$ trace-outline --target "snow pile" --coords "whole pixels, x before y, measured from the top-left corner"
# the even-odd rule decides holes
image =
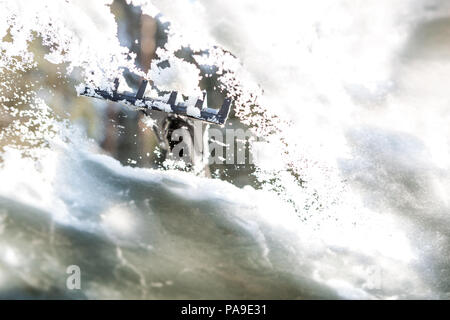
[[[173,56],[168,57],[160,52],[156,53],[162,58],[152,61],[152,65],[150,69],[148,78],[152,80],[155,86],[164,91],[176,91],[188,96],[200,96],[201,92],[199,88],[200,74],[200,70],[194,65]],[[169,62],[170,66],[166,68],[160,68],[157,64],[162,60],[167,60]]]
[[[124,68],[128,68],[136,73],[140,73],[134,64],[135,57],[129,52],[127,48],[121,47],[117,38],[117,26],[108,6],[113,0],[95,1],[77,0],[69,1],[47,0],[36,2],[20,0],[18,1],[2,1],[0,19],[4,22],[0,27],[0,37],[3,38],[8,32],[11,36],[13,42],[1,42],[1,49],[6,53],[2,55],[2,60],[21,56],[22,63],[32,63],[33,56],[28,50],[29,41],[37,37],[42,38],[42,43],[50,48],[49,52],[45,57],[49,62],[57,64],[67,63],[67,72],[71,73],[74,69],[79,68],[86,82],[102,87],[109,87],[111,79],[120,76]],[[6,66],[8,61],[3,61],[2,65]]]

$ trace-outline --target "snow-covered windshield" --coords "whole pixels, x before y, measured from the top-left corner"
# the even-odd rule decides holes
[[[450,159],[448,89],[450,66],[448,36],[450,5],[442,0],[359,1],[181,0],[42,0],[0,0],[0,297],[27,298],[236,298],[448,298],[449,190]],[[142,80],[149,80],[144,96],[160,99],[151,113],[144,103],[119,103],[83,96],[84,89],[113,93],[116,78],[119,84],[117,92],[136,92]],[[170,94],[178,91],[176,102],[186,106],[185,115],[199,118],[208,109],[218,110],[226,98],[233,102],[224,127],[175,116]],[[175,146],[166,136],[182,129],[194,143],[179,160],[173,157]],[[67,267],[77,265],[83,273],[81,290],[66,289]]]

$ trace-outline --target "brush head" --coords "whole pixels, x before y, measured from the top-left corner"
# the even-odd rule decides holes
[[[203,100],[198,98],[194,106],[190,106],[183,102],[177,102],[177,92],[172,92],[167,100],[160,98],[144,97],[145,90],[148,83],[148,80],[143,80],[136,94],[126,92],[118,93],[119,80],[115,78],[114,85],[114,89],[111,91],[95,88],[86,87],[81,95],[102,99],[134,106],[145,113],[149,110],[153,110],[183,116],[202,121],[219,125],[223,125],[227,119],[230,111],[231,103],[230,99],[225,99],[220,109],[216,109],[204,107],[206,94],[203,96]]]

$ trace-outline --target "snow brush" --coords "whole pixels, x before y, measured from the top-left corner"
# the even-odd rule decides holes
[[[148,82],[147,80],[143,80],[136,94],[125,92],[121,93],[117,92],[119,84],[119,80],[115,78],[114,85],[114,89],[111,91],[104,90],[97,88],[93,89],[87,86],[80,94],[86,96],[117,102],[122,102],[126,104],[136,106],[145,113],[148,110],[154,110],[187,117],[202,121],[219,125],[223,125],[227,119],[230,110],[231,100],[226,98],[219,110],[207,107],[203,108],[205,97],[197,100],[194,106],[190,106],[184,102],[177,103],[177,92],[175,91],[171,92],[167,102],[162,98],[158,98],[144,97],[144,93]]]

